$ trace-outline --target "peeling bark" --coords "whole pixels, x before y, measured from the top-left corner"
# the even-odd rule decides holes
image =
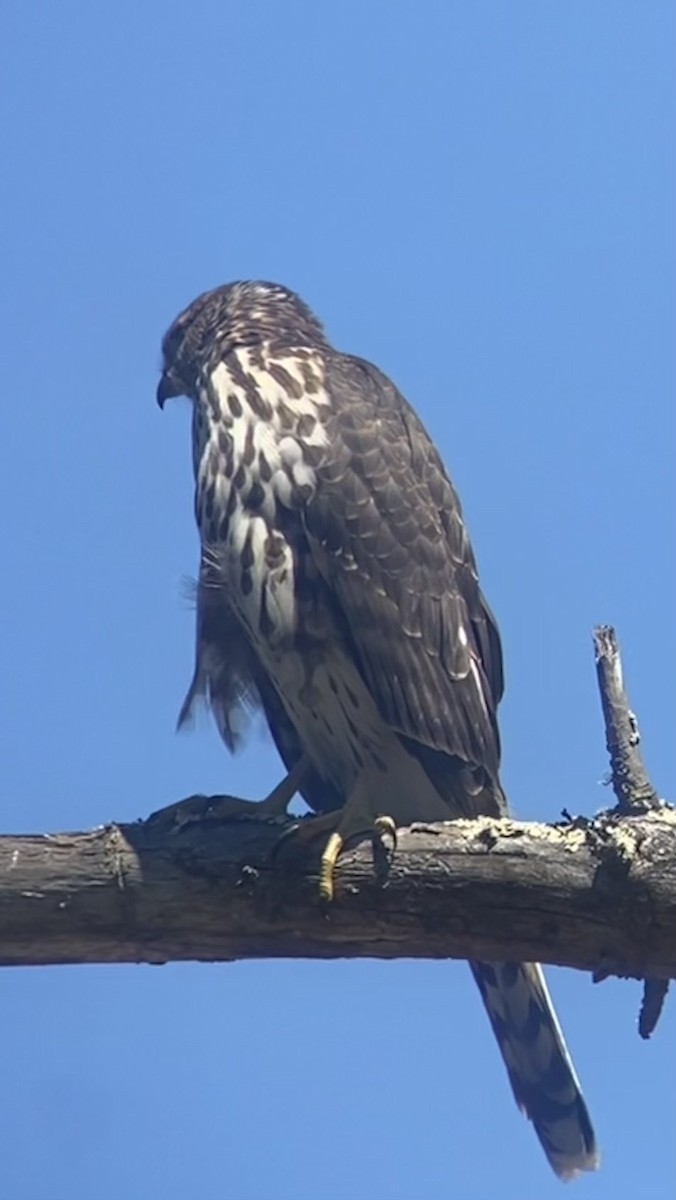
[[[271,854],[284,824],[277,821],[200,819],[176,822],[175,805],[142,823],[109,826],[87,833],[0,838],[0,962],[5,965],[104,962],[220,961],[264,957],[410,957],[538,960],[611,974],[667,978],[676,975],[676,815],[667,809],[636,816],[607,816],[557,827],[486,818],[400,830],[396,854],[384,881],[374,877],[372,853],[368,843],[349,851],[338,861],[336,901],[326,910],[317,899],[317,857],[294,853],[293,838],[271,863]]]

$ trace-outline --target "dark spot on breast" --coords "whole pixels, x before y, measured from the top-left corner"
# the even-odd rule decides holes
[[[241,552],[240,558],[241,566],[246,570],[250,569],[254,561],[254,556],[250,538],[248,538]]]
[[[254,426],[252,422],[250,422],[247,427],[243,452],[243,460],[246,465],[250,465],[253,463],[255,455],[254,438]]]
[[[219,421],[221,418],[221,407],[219,398],[214,388],[210,387],[207,390],[207,403],[210,414],[214,421]]]
[[[252,576],[248,571],[243,571],[241,575],[240,586],[241,591],[244,596],[249,596],[253,589],[253,581]]]
[[[227,481],[232,478],[234,471],[234,446],[231,439],[230,444],[225,447],[219,467],[220,471]]]
[[[248,508],[255,510],[259,509],[265,501],[266,495],[265,490],[260,482],[256,481],[252,485],[245,502]]]
[[[247,400],[254,415],[265,421],[269,420],[272,414],[272,409],[264,394],[253,376],[247,375]]]
[[[303,393],[301,385],[281,364],[274,362],[269,362],[268,369],[270,375],[283,388],[286,393],[294,399],[300,399]]]
[[[236,393],[229,393],[227,397],[227,401],[230,411],[235,418],[240,418],[243,413],[242,403]]]
[[[320,466],[325,456],[325,447],[321,446],[303,444],[303,457],[306,464],[312,468],[316,468]]]
[[[218,539],[221,541],[226,541],[228,536],[229,528],[229,520],[227,516],[223,516],[218,526]]]
[[[277,414],[280,426],[283,431],[288,431],[293,429],[295,425],[296,419],[294,413],[283,403],[279,403],[277,410]]]
[[[236,509],[238,502],[238,497],[234,487],[229,490],[225,511],[225,517],[226,521],[229,521]]]
[[[309,395],[316,394],[319,390],[319,381],[309,362],[299,357],[298,362],[299,368],[303,378],[305,392]]]
[[[258,467],[260,478],[263,483],[269,482],[272,476],[272,470],[264,452],[260,450],[258,460]]]
[[[212,478],[219,474],[221,463],[221,457],[217,446],[212,442],[211,442],[208,449],[207,462],[207,469]]]
[[[332,675],[328,675],[329,686],[331,691],[334,695],[338,695],[338,686],[336,681]]]
[[[307,413],[301,415],[297,421],[296,432],[299,437],[304,438],[311,436],[317,424],[317,417],[311,414]]]
[[[227,366],[230,377],[231,383],[242,390],[246,391],[246,382],[247,378],[237,354],[233,354],[227,356]]]
[[[264,554],[267,565],[271,568],[278,566],[284,557],[284,539],[277,534],[270,534],[266,539],[264,546]]]
[[[225,457],[231,456],[233,451],[233,438],[224,428],[219,428],[217,440],[219,449]]]
[[[247,479],[247,473],[243,464],[240,464],[235,474],[233,481],[233,489],[240,492],[245,486]]]

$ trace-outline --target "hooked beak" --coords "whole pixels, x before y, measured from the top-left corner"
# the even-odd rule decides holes
[[[163,409],[166,401],[168,399],[184,394],[185,390],[185,385],[181,382],[170,368],[163,371],[160,381],[157,388],[156,397],[157,402],[160,408]]]

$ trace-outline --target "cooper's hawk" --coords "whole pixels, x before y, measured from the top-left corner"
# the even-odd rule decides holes
[[[207,697],[228,747],[236,742],[241,706],[260,704],[291,778],[267,802],[278,812],[296,787],[318,814],[317,827],[329,834],[321,870],[324,895],[331,896],[333,863],[345,839],[369,830],[384,813],[397,825],[507,812],[499,777],[500,748],[496,712],[503,690],[501,645],[494,619],[482,595],[459,501],[437,452],[417,416],[385,375],[364,360],[334,350],[315,316],[292,291],[270,283],[238,282],[200,295],[174,322],[164,338],[159,403],[182,393],[191,399],[196,516],[202,548],[198,604],[197,663],[183,715],[200,692]],[[519,1105],[532,1121],[552,1167],[564,1179],[598,1164],[592,1125],[539,966],[530,964],[471,963]]]

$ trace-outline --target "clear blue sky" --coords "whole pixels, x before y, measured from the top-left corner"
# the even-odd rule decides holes
[[[1,824],[5,832],[76,829],[138,816],[195,791],[262,795],[280,775],[273,749],[258,740],[231,761],[206,720],[193,736],[175,736],[174,719],[192,668],[193,619],[179,582],[195,570],[187,404],[154,405],[160,337],[172,317],[201,290],[240,277],[265,277],[296,287],[322,317],[337,345],[373,359],[399,383],[437,440],[463,498],[486,590],[502,624],[509,686],[502,713],[506,786],[519,816],[545,819],[604,806],[606,762],[589,638],[594,622],[615,622],[655,784],[674,797],[673,679],[676,672],[674,544],[676,9],[669,3],[331,0],[56,3],[13,2],[6,7],[0,66],[4,93],[3,336],[0,537],[2,564]],[[0,1150],[3,1193],[15,1200],[185,1200],[333,1200],[561,1196],[528,1125],[519,1115],[465,964],[300,962],[8,970],[0,975]],[[602,1199],[670,1195],[674,1179],[674,1002],[649,1045],[635,1035],[639,986],[552,970],[551,983],[605,1154],[601,1174],[572,1185],[576,1195]]]

